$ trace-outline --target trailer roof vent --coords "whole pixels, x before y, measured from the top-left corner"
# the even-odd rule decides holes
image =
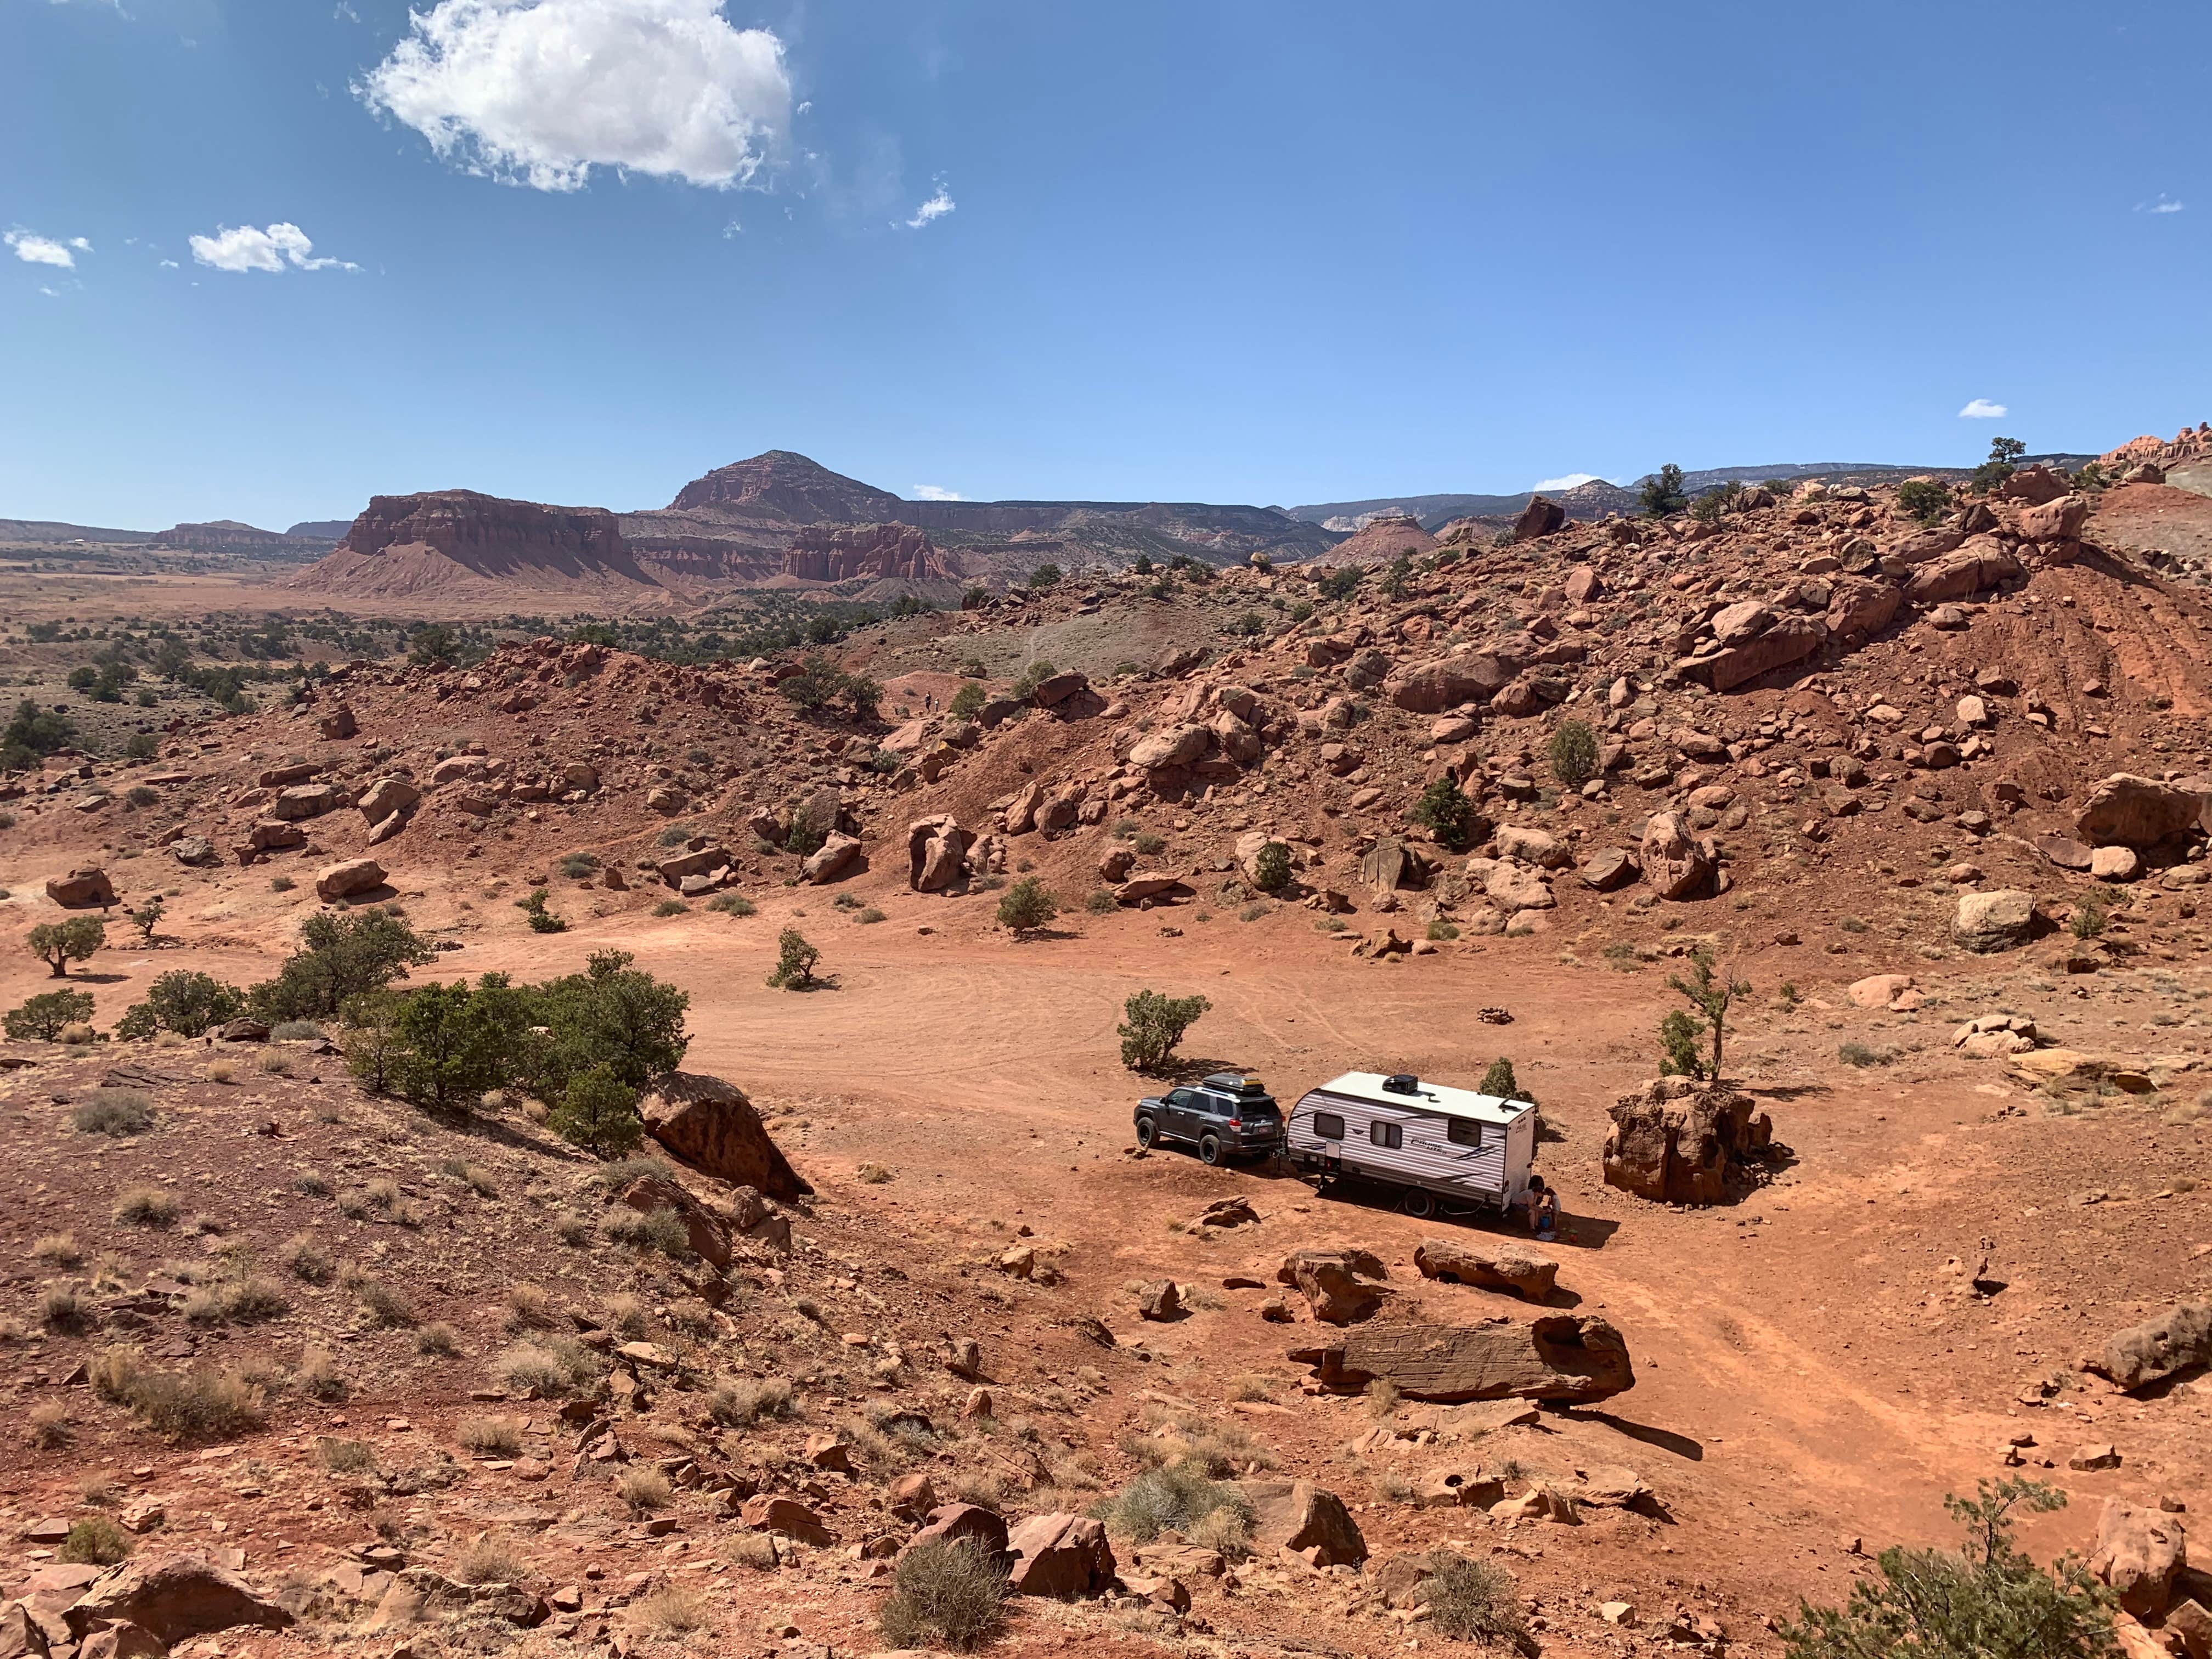
[[[1419,1094],[1419,1080],[1417,1075],[1407,1073],[1392,1074],[1385,1079],[1381,1086],[1384,1091],[1402,1096],[1413,1097]]]

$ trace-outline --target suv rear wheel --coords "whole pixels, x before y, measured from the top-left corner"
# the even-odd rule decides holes
[[[1221,1162],[1223,1155],[1222,1143],[1217,1136],[1209,1133],[1202,1137],[1199,1144],[1199,1154],[1202,1162],[1209,1165],[1216,1165]]]
[[[1153,1146],[1157,1137],[1155,1121],[1150,1115],[1138,1118],[1135,1126],[1136,1138],[1139,1147],[1149,1149]]]

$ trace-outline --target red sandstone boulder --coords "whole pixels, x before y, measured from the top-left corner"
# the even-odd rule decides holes
[[[752,1187],[773,1199],[788,1203],[814,1190],[799,1176],[768,1134],[744,1092],[719,1078],[678,1072],[660,1077],[640,1104],[648,1133],[673,1157],[703,1173],[735,1184]]]

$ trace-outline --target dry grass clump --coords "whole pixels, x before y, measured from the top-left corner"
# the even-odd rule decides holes
[[[1430,1626],[1448,1639],[1522,1645],[1528,1643],[1528,1631],[1514,1581],[1504,1569],[1440,1548],[1425,1558],[1426,1576],[1417,1589],[1418,1601],[1428,1610]]]
[[[588,1244],[595,1234],[592,1224],[588,1218],[571,1211],[562,1211],[554,1218],[553,1228],[556,1237],[564,1245],[577,1247]]]
[[[259,1058],[258,1067],[264,1073],[275,1076],[289,1076],[294,1069],[291,1056],[279,1050],[271,1048],[264,1051]]]
[[[315,1449],[317,1460],[322,1468],[333,1474],[363,1474],[377,1467],[374,1449],[366,1443],[329,1437],[319,1437]]]
[[[455,1437],[459,1445],[479,1455],[515,1456],[521,1451],[522,1437],[520,1423],[508,1416],[481,1415],[465,1418],[456,1426]]]
[[[349,1267],[340,1274],[341,1284],[358,1300],[373,1328],[410,1328],[417,1323],[417,1316],[412,1305],[399,1291],[373,1279],[356,1267]]]
[[[796,1404],[793,1386],[787,1378],[775,1376],[755,1381],[741,1379],[720,1384],[711,1391],[707,1403],[709,1416],[716,1424],[727,1427],[744,1427],[764,1419],[791,1416]]]
[[[527,1577],[531,1571],[527,1563],[509,1541],[487,1535],[468,1543],[455,1559],[452,1574],[459,1582],[471,1585],[512,1584]]]
[[[640,1465],[625,1469],[617,1480],[617,1493],[635,1515],[648,1514],[665,1506],[672,1498],[673,1489],[667,1475],[660,1470],[649,1465]]]
[[[558,1322],[552,1297],[544,1288],[534,1284],[522,1283],[512,1286],[507,1293],[507,1311],[506,1327],[510,1334],[550,1329]]]
[[[461,1352],[458,1336],[452,1326],[442,1322],[434,1322],[418,1329],[416,1340],[416,1350],[418,1354],[428,1358],[448,1358],[458,1357]]]
[[[454,1157],[445,1160],[441,1165],[441,1172],[468,1188],[480,1197],[491,1199],[498,1197],[497,1188],[490,1174],[481,1166]]]
[[[756,1571],[770,1571],[779,1565],[778,1547],[772,1534],[763,1533],[740,1533],[732,1538],[722,1551],[724,1556],[732,1565]]]
[[[304,1396],[327,1402],[344,1399],[349,1387],[337,1370],[334,1357],[327,1349],[311,1346],[304,1350],[293,1377],[294,1385]]]
[[[150,1097],[143,1091],[103,1086],[94,1090],[72,1109],[72,1121],[78,1130],[118,1138],[143,1133],[154,1125],[155,1115]]]
[[[113,1522],[102,1516],[93,1516],[74,1522],[56,1554],[63,1562],[111,1567],[126,1559],[133,1549],[130,1536]]]
[[[148,1364],[143,1349],[132,1344],[106,1347],[90,1363],[89,1377],[95,1392],[103,1398],[128,1407],[157,1431],[178,1442],[205,1442],[228,1439],[260,1425],[264,1414],[263,1391],[237,1370],[198,1369],[176,1373],[155,1370]]]
[[[46,1401],[35,1405],[27,1415],[27,1437],[33,1448],[39,1449],[58,1449],[70,1443],[73,1438],[67,1405],[60,1401]]]
[[[156,1185],[143,1184],[125,1188],[118,1196],[111,1210],[111,1218],[119,1224],[140,1226],[159,1230],[173,1225],[180,1212],[180,1206],[174,1195]]]
[[[40,1323],[52,1331],[69,1331],[80,1328],[84,1322],[85,1312],[77,1285],[68,1283],[58,1283],[46,1286],[39,1297],[38,1310]]]
[[[77,1267],[83,1261],[83,1254],[72,1232],[65,1232],[40,1236],[33,1243],[30,1253],[33,1261],[41,1265],[53,1269],[67,1269]]]
[[[1397,1410],[1401,1397],[1395,1385],[1382,1378],[1370,1380],[1364,1391],[1365,1402],[1370,1415],[1378,1420],[1388,1419]]]
[[[289,1304],[280,1285],[266,1276],[249,1274],[221,1285],[219,1292],[222,1316],[234,1324],[260,1323],[283,1316],[289,1310]]]
[[[332,1259],[306,1235],[298,1235],[283,1246],[283,1260],[286,1268],[296,1278],[307,1284],[320,1285],[329,1284],[335,1276],[336,1269]]]
[[[1141,1463],[1154,1467],[1185,1463],[1212,1477],[1220,1478],[1276,1466],[1275,1455],[1259,1443],[1242,1425],[1234,1422],[1217,1423],[1184,1413],[1155,1412],[1149,1434],[1123,1436],[1119,1443],[1122,1451]]]
[[[597,1379],[605,1364],[591,1350],[572,1339],[550,1336],[518,1344],[505,1351],[492,1362],[493,1371],[509,1390],[524,1393],[534,1390],[543,1397],[557,1397]]]
[[[228,1085],[235,1081],[237,1075],[237,1065],[232,1060],[223,1059],[210,1062],[206,1068],[205,1074],[210,1081],[219,1084]]]
[[[1148,1469],[1092,1512],[1115,1531],[1139,1543],[1149,1542],[1171,1529],[1197,1542],[1203,1532],[1206,1546],[1232,1557],[1248,1552],[1254,1511],[1237,1488],[1208,1477],[1202,1464],[1179,1462]]]
[[[602,1222],[602,1230],[611,1242],[641,1250],[655,1250],[674,1260],[690,1255],[690,1232],[682,1218],[672,1209],[638,1212],[625,1206],[616,1206]]]
[[[893,1592],[878,1612],[878,1626],[886,1644],[899,1650],[936,1644],[957,1652],[972,1651],[999,1628],[1008,1592],[1006,1573],[992,1555],[970,1539],[948,1542],[932,1539],[912,1547],[900,1559],[895,1571]]]
[[[647,1335],[650,1328],[647,1305],[639,1296],[622,1291],[608,1297],[604,1304],[605,1322],[609,1329],[630,1339],[641,1339]]]
[[[648,1592],[632,1604],[631,1610],[637,1621],[649,1630],[669,1635],[686,1634],[704,1628],[708,1621],[706,1605],[696,1593],[675,1584],[665,1584]]]

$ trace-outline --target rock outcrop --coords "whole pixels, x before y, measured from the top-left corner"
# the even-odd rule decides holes
[[[783,574],[797,580],[830,583],[864,579],[950,580],[957,574],[923,530],[909,525],[884,523],[860,526],[810,525],[795,532],[784,555]]]
[[[1431,1279],[1512,1291],[1527,1301],[1543,1302],[1554,1290],[1559,1263],[1552,1258],[1515,1243],[1471,1236],[1464,1239],[1427,1239],[1417,1248],[1414,1260],[1419,1272]]]
[[[1954,926],[1954,940],[1963,948],[1978,953],[1990,953],[2014,948],[2029,941],[2037,921],[2033,895],[2018,889],[1961,895],[1957,904]]]
[[[1344,1325],[1372,1310],[1383,1293],[1374,1285],[1362,1280],[1381,1280],[1388,1275],[1380,1258],[1370,1252],[1352,1248],[1304,1249],[1292,1252],[1277,1269],[1277,1282],[1297,1288],[1307,1299],[1317,1321]]]
[[[1632,1368],[1625,1340],[1608,1322],[1595,1316],[1553,1315],[1525,1323],[1499,1322],[1465,1328],[1425,1323],[1371,1323],[1327,1345],[1291,1350],[1290,1359],[1315,1367],[1319,1385],[1340,1392],[1361,1392],[1374,1380],[1387,1381],[1407,1398],[1443,1403],[1511,1398],[1586,1403],[1613,1397],[1634,1385]]]
[[[603,508],[557,507],[456,489],[374,498],[349,530],[343,545],[283,585],[357,599],[422,599],[462,592],[507,592],[526,589],[640,593],[661,588],[660,581],[639,564],[621,533],[616,515]]]
[[[779,1201],[792,1202],[814,1190],[794,1170],[767,1133],[747,1097],[732,1085],[715,1077],[678,1072],[660,1077],[640,1103],[648,1134],[673,1157],[702,1172],[736,1185],[749,1186]]]
[[[2108,1498],[2100,1514],[2095,1547],[2087,1564],[2089,1571],[2113,1589],[2124,1609],[2137,1620],[2156,1621],[2165,1617],[2172,1600],[2177,1577],[2185,1565],[2185,1534],[2181,1516],[2130,1504],[2117,1498]]]
[[[2125,1390],[2135,1391],[2212,1362],[2212,1300],[2180,1304],[2170,1310],[2111,1335],[2090,1364],[2094,1369]]]
[[[70,1629],[82,1638],[106,1623],[127,1623],[147,1632],[166,1647],[213,1632],[242,1626],[283,1630],[295,1622],[291,1613],[256,1592],[244,1578],[198,1555],[144,1556],[113,1567],[94,1582],[65,1613]]]
[[[66,877],[49,878],[44,885],[47,899],[64,908],[106,907],[116,903],[116,893],[111,878],[103,868],[86,867],[71,870]]]
[[[1016,1594],[1064,1600],[1086,1598],[1103,1594],[1111,1587],[1116,1574],[1116,1560],[1100,1521],[1063,1512],[1030,1516],[1008,1529],[1006,1549],[1012,1558],[1008,1585]]]
[[[1771,1144],[1772,1123],[1751,1098],[1723,1083],[1701,1088],[1688,1079],[1667,1077],[1618,1100],[1610,1109],[1612,1123],[1603,1152],[1603,1174],[1606,1183],[1650,1200],[1705,1206],[1734,1200],[1753,1183],[1752,1159]]]
[[[2076,817],[2075,832],[2091,848],[2114,845],[2146,849],[2197,827],[2206,805],[2205,796],[2196,789],[2120,772],[2106,777],[2096,786]]]

